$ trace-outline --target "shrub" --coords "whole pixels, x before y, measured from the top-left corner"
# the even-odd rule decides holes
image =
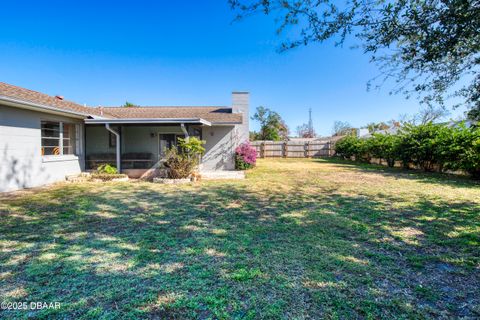
[[[370,161],[371,157],[383,159],[387,161],[388,166],[393,167],[396,160],[401,160],[405,168],[411,163],[426,171],[463,170],[475,178],[480,179],[480,127],[474,127],[468,128],[463,125],[455,126],[448,126],[440,124],[427,123],[419,126],[407,125],[399,134],[391,135],[374,134],[372,138],[362,139],[352,136],[346,137],[336,143],[336,154],[346,159],[350,159],[354,156],[356,160]]]
[[[183,153],[193,157],[202,155],[205,151],[205,149],[203,146],[206,142],[195,137],[191,137],[189,138],[179,138],[178,140],[180,149],[181,149]]]
[[[463,170],[471,175],[473,178],[480,179],[480,127],[468,128],[461,124],[459,127],[452,128],[448,133],[444,133],[440,147],[440,151],[442,158],[444,168],[450,170]]]
[[[169,169],[168,174],[169,178],[176,179],[181,179],[188,178],[193,172],[198,164],[197,158],[189,157],[185,154],[179,152],[179,151],[174,147],[167,151],[166,155],[166,159],[165,166]]]
[[[350,159],[357,154],[358,154],[359,146],[359,140],[357,137],[349,135],[336,142],[335,147],[336,155],[337,155],[344,158],[345,159]]]
[[[194,137],[187,139],[179,139],[179,148],[173,147],[167,151],[165,165],[169,169],[168,172],[169,178],[176,179],[181,179],[188,178],[193,172],[198,165],[201,156],[206,149],[202,146],[206,142]]]
[[[371,139],[370,150],[372,157],[378,158],[386,160],[389,167],[394,167],[395,162],[398,158],[399,146],[399,142],[400,140],[398,135],[384,134],[374,134]]]
[[[354,155],[356,160],[366,162],[370,162],[370,161],[372,157],[372,153],[373,143],[372,145],[373,139],[357,138],[356,149],[353,151],[355,151]]]
[[[408,124],[400,134],[400,140],[398,148],[398,155],[404,166],[407,167],[410,162],[426,171],[433,171],[436,166],[442,166],[442,156],[440,151],[441,137],[449,134],[449,128],[445,126],[431,123],[427,123],[427,124],[415,126]]]
[[[356,161],[364,161],[369,162],[372,156],[371,152],[372,146],[370,139],[361,139],[355,136],[350,135],[345,137],[336,143],[335,147],[337,155],[342,157],[345,159],[350,159],[354,156]]]
[[[256,149],[250,145],[251,144],[247,141],[238,146],[235,150],[235,168],[239,170],[244,170],[249,169],[255,166],[256,164]]]
[[[118,174],[118,172],[117,168],[109,164],[101,164],[97,169],[97,173],[100,174],[112,174],[110,175]]]

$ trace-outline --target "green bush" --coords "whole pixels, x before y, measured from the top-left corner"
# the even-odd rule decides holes
[[[463,125],[455,126],[450,126],[439,124],[429,123],[417,126],[407,125],[397,134],[393,135],[374,134],[372,138],[362,139],[352,136],[346,137],[336,143],[336,154],[346,159],[354,158],[358,161],[369,161],[373,158],[385,159],[390,167],[394,166],[396,160],[400,160],[407,169],[410,163],[426,171],[463,170],[475,178],[480,179],[480,127],[474,127],[468,128]]]
[[[349,135],[338,141],[335,145],[335,147],[336,155],[344,158],[345,159],[350,159],[357,154],[358,154],[359,150],[359,140],[357,137]]]
[[[470,174],[473,178],[480,179],[480,127],[468,128],[463,125],[459,126],[460,127],[453,128],[442,136],[442,143],[440,147],[440,152],[442,157],[444,169],[451,170],[462,170]]]
[[[356,160],[364,162],[370,162],[372,158],[373,139],[368,139],[362,138],[364,139],[357,139],[357,149],[355,154],[354,155]]]
[[[410,162],[426,171],[433,171],[438,166],[441,171],[443,155],[442,157],[441,151],[442,137],[449,134],[450,128],[444,125],[430,123],[416,126],[408,125],[400,132],[400,140],[398,148],[398,155],[404,166],[407,167]]]
[[[169,178],[176,179],[181,179],[188,178],[193,172],[198,165],[201,156],[205,151],[203,145],[205,142],[195,137],[191,137],[188,139],[179,139],[179,148],[173,147],[167,151],[166,157],[165,166],[169,168],[168,172]]]
[[[191,137],[187,138],[178,138],[178,140],[179,146],[182,151],[182,153],[192,156],[197,156],[201,155],[205,152],[205,148],[203,146],[206,142],[195,137]]]
[[[399,145],[400,139],[398,135],[384,134],[374,134],[370,141],[370,150],[372,157],[386,160],[389,167],[393,167],[397,159],[398,161]]]
[[[101,164],[97,169],[97,173],[100,174],[109,174],[113,175],[118,173],[117,168],[109,164]]]
[[[372,156],[371,149],[372,147],[370,139],[360,139],[355,136],[350,135],[337,142],[335,146],[336,154],[346,159],[350,159],[353,157],[358,161],[364,161],[369,162]]]

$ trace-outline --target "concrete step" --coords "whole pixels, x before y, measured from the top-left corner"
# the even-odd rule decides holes
[[[230,170],[232,171],[224,170],[219,170],[217,171],[202,171],[200,172],[202,181],[203,180],[208,180],[229,179],[245,179],[245,172],[243,171],[236,171]]]

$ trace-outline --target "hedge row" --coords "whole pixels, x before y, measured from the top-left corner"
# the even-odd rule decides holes
[[[393,167],[396,161],[400,161],[407,168],[413,165],[427,171],[463,170],[476,179],[480,179],[480,127],[474,127],[468,128],[462,124],[458,126],[450,126],[430,123],[418,126],[408,125],[401,129],[398,134],[375,134],[370,138],[359,138],[351,136],[346,137],[336,143],[336,154],[346,159],[352,159],[369,162],[373,158],[378,158],[386,160],[389,166]]]

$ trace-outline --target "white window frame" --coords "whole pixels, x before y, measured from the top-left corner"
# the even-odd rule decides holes
[[[44,162],[52,161],[67,160],[77,160],[79,157],[81,151],[80,146],[80,127],[78,124],[70,122],[57,120],[47,119],[42,119],[40,125],[41,146],[43,149],[43,144],[42,139],[50,137],[43,137],[42,132],[43,128],[42,124],[45,122],[51,122],[59,124],[59,155],[41,155]],[[64,124],[71,124],[75,130],[75,149],[73,154],[64,154],[64,149],[63,138],[64,132],[63,127],[64,129]]]

